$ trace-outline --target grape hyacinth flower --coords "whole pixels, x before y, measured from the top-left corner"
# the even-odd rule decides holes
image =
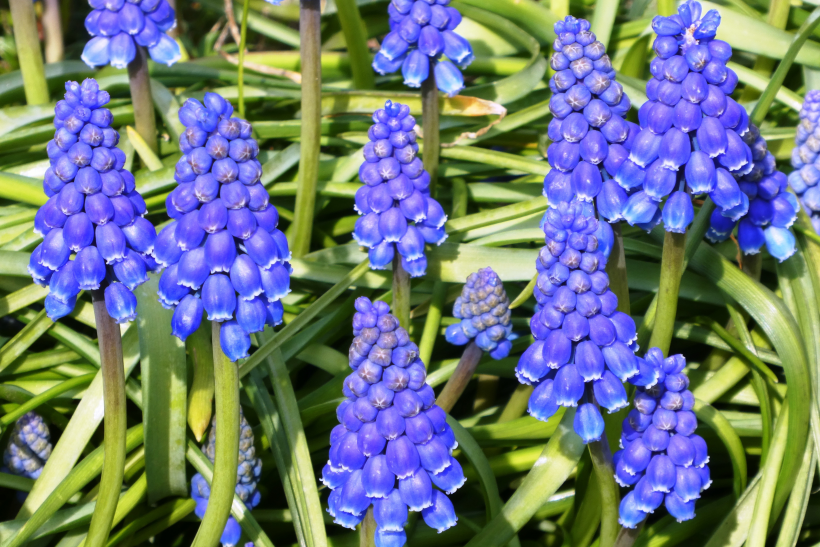
[[[620,187],[617,199],[611,198],[620,205],[620,215],[631,224],[649,231],[662,221],[667,232],[684,233],[695,217],[690,195],[709,195],[722,214],[733,221],[740,219],[748,210],[749,200],[734,178],[751,172],[752,152],[742,138],[748,130],[749,120],[745,109],[730,97],[738,82],[737,75],[726,65],[733,53],[728,43],[714,38],[721,18],[715,9],[702,16],[700,3],[691,0],[680,5],[677,14],[669,17],[658,16],[653,19],[652,26],[657,35],[653,45],[657,57],[649,64],[652,77],[646,86],[647,101],[639,110],[640,133],[635,137],[627,160],[622,163],[614,177]]]
[[[738,245],[744,254],[757,254],[764,245],[772,256],[782,262],[794,254],[796,243],[794,236],[789,229],[796,219],[799,206],[796,196],[787,191],[788,179],[785,174],[777,170],[774,156],[768,151],[766,140],[761,136],[757,127],[752,124],[743,138],[753,152],[753,166],[750,172],[738,178],[739,187],[749,199],[748,211],[736,222],[724,216],[716,208],[711,217],[710,227],[705,236],[712,242],[719,242],[728,239],[736,225]]]
[[[65,98],[55,106],[55,136],[47,145],[50,166],[44,175],[44,190],[49,199],[36,213],[34,230],[45,238],[32,252],[28,270],[36,284],[50,287],[45,302],[46,313],[54,322],[73,311],[79,291],[104,289],[105,306],[110,316],[119,324],[136,318],[136,299],[132,291],[148,279],[147,272],[157,267],[151,255],[156,237],[155,227],[145,217],[146,204],[135,188],[135,178],[124,167],[126,156],[118,147],[119,135],[112,127],[113,115],[104,105],[110,100],[108,92],[100,90],[95,79],[86,79],[81,85],[70,81],[65,84]]]
[[[175,11],[166,0],[88,0],[93,9],[85,19],[85,28],[92,37],[87,43],[80,58],[91,68],[110,64],[116,68],[125,68],[135,57],[139,46],[146,47],[152,59],[156,62],[170,66],[181,59],[180,46],[165,33],[176,26]]]
[[[447,341],[455,345],[464,345],[474,338],[479,348],[487,352],[495,359],[502,359],[507,357],[512,347],[511,341],[516,337],[512,334],[511,312],[509,308],[510,301],[505,291],[501,280],[491,267],[486,267],[469,276],[453,308],[453,314],[460,322],[446,327],[445,336]]]
[[[401,257],[401,264],[411,277],[423,276],[426,271],[425,243],[440,245],[447,237],[444,227],[447,217],[442,207],[429,193],[430,177],[417,154],[419,148],[416,143],[415,120],[409,113],[409,107],[387,100],[384,107],[373,114],[374,123],[368,131],[369,142],[364,147],[365,160],[359,171],[359,176],[364,185],[356,192],[354,209],[362,216],[356,222],[353,237],[359,245],[368,248],[371,269],[384,269],[393,259],[396,249]]]
[[[549,104],[553,116],[547,134],[552,142],[547,151],[547,158],[552,170],[545,176],[544,193],[550,203],[574,200],[591,201],[597,198],[597,205],[601,215],[613,222],[622,219],[620,213],[623,190],[611,179],[628,156],[634,138],[640,130],[637,125],[624,119],[631,106],[630,101],[623,88],[615,79],[615,71],[603,45],[590,30],[590,22],[569,16],[553,25],[558,38],[553,43],[554,52],[549,63],[556,72],[551,78],[549,84],[553,94]]]
[[[17,420],[3,456],[4,467],[3,471],[36,480],[40,475],[45,464],[52,452],[49,429],[42,417],[33,412],[28,412]]]
[[[445,412],[436,405],[433,389],[426,382],[425,366],[418,357],[418,349],[384,302],[372,302],[365,296],[355,301],[354,339],[349,352],[350,365],[353,371],[345,380],[343,392],[347,398],[337,409],[339,424],[332,430],[329,460],[322,470],[322,482],[332,490],[328,502],[328,511],[337,524],[353,529],[364,519],[367,509],[372,506],[376,524],[375,547],[401,547],[407,541],[404,529],[410,511],[420,511],[427,525],[441,532],[455,525],[457,520],[453,506],[446,494],[454,493],[465,481],[461,466],[450,454],[457,446],[453,431],[447,423]]]
[[[261,475],[262,461],[255,455],[254,438],[253,430],[242,413],[240,416],[240,429],[239,462],[237,477],[236,495],[244,502],[247,508],[251,510],[259,504],[261,496],[257,488]],[[202,520],[206,511],[210,495],[210,486],[201,474],[197,473],[192,479],[191,486],[191,497],[196,501],[195,514]],[[233,547],[237,545],[241,536],[241,529],[234,517],[230,515],[220,540],[223,547]],[[207,443],[202,447],[202,451],[213,464],[215,459],[216,423],[215,418],[212,423]],[[248,543],[244,547],[252,547],[253,543]]]
[[[179,110],[179,119],[187,129],[180,135],[179,144],[183,154],[176,166],[175,177],[178,185],[166,199],[166,210],[173,221],[161,231],[157,238],[155,257],[158,264],[165,268],[159,283],[159,301],[167,308],[174,309],[171,332],[183,341],[200,326],[204,309],[211,321],[221,322],[220,339],[222,350],[231,361],[247,357],[251,342],[250,334],[281,323],[283,315],[281,299],[289,293],[290,254],[285,234],[277,229],[279,215],[261,181],[261,163],[256,159],[259,149],[256,140],[251,137],[252,126],[247,121],[233,117],[233,107],[217,93],[205,93],[204,103],[189,98]]]
[[[706,441],[694,433],[697,427],[697,417],[692,410],[695,403],[694,395],[688,389],[689,379],[683,372],[687,362],[682,355],[674,355],[665,359],[660,349],[650,348],[640,366],[650,366],[656,373],[657,383],[638,388],[634,400],[634,406],[623,423],[621,449],[613,455],[616,470],[615,479],[621,486],[634,488],[621,500],[619,521],[623,527],[634,528],[663,503],[669,512],[679,523],[695,517],[695,501],[711,483]]]
[[[451,97],[457,95],[464,87],[464,80],[459,68],[464,69],[475,59],[470,43],[454,31],[463,19],[457,8],[448,6],[450,0],[393,0],[388,6],[390,33],[386,35],[372,65],[375,71],[382,75],[394,72],[401,68],[405,85],[417,89],[430,75],[430,65],[433,60],[435,81],[439,90]]]
[[[523,353],[516,368],[516,375],[520,383],[536,386],[529,400],[529,414],[545,422],[562,407],[578,407],[574,423],[575,432],[587,443],[600,439],[604,431],[604,422],[597,405],[614,412],[629,405],[623,382],[628,380],[644,382],[649,378],[635,357],[637,333],[635,324],[630,315],[617,311],[618,299],[609,288],[609,278],[605,270],[606,258],[599,248],[596,232],[599,223],[594,216],[591,205],[576,201],[571,203],[562,202],[547,211],[543,225],[547,240],[536,261],[538,276],[534,293],[537,303],[536,312],[529,323],[535,342]]]
[[[816,90],[807,91],[800,113],[800,122],[797,127],[795,142],[795,147],[792,152],[791,164],[795,170],[788,177],[791,188],[799,198],[811,220],[813,226],[816,232],[820,233],[820,187],[818,183],[820,179],[820,128],[820,91]]]

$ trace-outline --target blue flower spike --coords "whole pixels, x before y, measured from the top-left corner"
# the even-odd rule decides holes
[[[738,217],[717,211],[713,213],[709,229],[706,236],[712,242],[726,241],[737,226],[737,241],[743,254],[757,254],[764,245],[772,256],[782,262],[794,254],[796,246],[795,237],[789,229],[796,220],[799,209],[798,199],[788,191],[789,177],[777,170],[774,156],[768,151],[766,142],[756,126],[752,124],[743,139],[749,145],[753,155],[753,166],[751,171],[737,179],[739,187],[746,197],[743,201],[748,204],[744,213]]]
[[[512,341],[515,337],[512,332],[510,301],[505,291],[501,280],[491,267],[486,267],[469,276],[453,308],[453,316],[461,322],[446,327],[445,336],[447,341],[455,345],[464,345],[474,339],[479,348],[488,353],[495,359],[502,359],[507,357],[512,347]]]
[[[447,495],[459,489],[466,481],[460,463],[450,455],[458,445],[443,410],[436,405],[433,389],[426,382],[425,366],[418,357],[418,349],[384,302],[371,302],[366,296],[356,299],[353,323],[354,339],[349,352],[350,365],[353,371],[344,382],[343,392],[346,398],[337,409],[339,424],[331,431],[329,459],[322,472],[322,482],[332,490],[328,500],[328,511],[338,525],[353,529],[364,519],[367,509],[372,506],[377,527],[375,535],[375,547],[402,547],[407,539],[404,529],[410,511],[419,512],[427,525],[441,532],[455,525],[457,520],[453,506]]]
[[[627,406],[628,402],[623,382],[641,375],[635,353],[637,336],[636,326],[631,317],[617,310],[618,299],[609,288],[609,278],[605,271],[606,257],[600,249],[596,233],[599,227],[590,203],[577,202],[559,202],[548,210],[543,221],[546,243],[536,260],[537,282],[533,292],[538,305],[529,325],[535,341],[522,355],[516,368],[516,376],[521,383],[535,386],[527,407],[530,415],[545,422],[562,407],[577,407],[574,426],[575,432],[587,443],[601,439],[605,424],[597,406],[604,407],[611,413]]]
[[[122,70],[136,57],[137,47],[146,47],[150,56],[155,62],[170,66],[179,61],[181,57],[180,46],[166,33],[176,26],[175,11],[166,0],[116,0],[112,1],[96,0],[89,0],[92,10],[85,20],[85,28],[92,37],[86,44],[81,57],[84,62],[91,67],[110,65]]]
[[[669,17],[656,16],[651,25],[657,35],[653,46],[657,56],[650,64],[652,77],[645,87],[648,101],[641,106],[638,115],[641,131],[634,139],[628,156],[613,177],[624,193],[619,193],[620,215],[632,225],[649,231],[662,222],[666,231],[684,233],[695,217],[690,196],[707,194],[714,201],[720,214],[737,220],[748,212],[749,204],[736,179],[749,174],[753,167],[753,154],[744,137],[750,129],[747,112],[730,97],[738,82],[737,74],[726,66],[732,55],[730,44],[714,38],[721,18],[715,9],[703,14],[699,2],[691,0],[680,5],[677,14]]]
[[[393,0],[388,8],[390,33],[386,35],[372,64],[374,70],[382,75],[402,70],[405,85],[417,89],[430,76],[431,59],[437,88],[450,97],[457,95],[465,86],[461,69],[466,68],[474,59],[472,48],[467,40],[455,32],[456,27],[461,23],[462,17],[456,8],[448,6],[450,0]]]
[[[178,184],[166,200],[167,214],[174,220],[157,235],[155,254],[156,262],[165,269],[159,283],[159,300],[165,308],[174,309],[171,332],[183,341],[200,327],[204,310],[209,320],[221,322],[220,341],[223,352],[232,361],[247,357],[251,345],[250,334],[281,324],[284,312],[281,299],[290,292],[290,253],[286,237],[277,227],[279,216],[260,180],[262,169],[257,157],[259,150],[249,122],[233,117],[232,105],[217,93],[206,93],[203,102],[189,98],[179,110],[179,119],[187,129],[180,135],[179,144],[183,155],[176,165],[175,178]]]
[[[43,188],[49,199],[36,213],[34,231],[43,236],[43,241],[32,253],[28,269],[35,283],[50,287],[44,308],[53,322],[71,313],[81,290],[103,290],[107,312],[118,323],[128,322],[136,318],[136,298],[132,291],[148,279],[146,272],[157,268],[152,256],[156,235],[155,228],[145,217],[146,203],[136,190],[134,177],[124,166],[127,157],[118,147],[119,135],[112,127],[113,115],[105,106],[109,100],[108,92],[100,90],[95,79],[87,79],[81,84],[70,81],[65,84],[65,98],[55,106],[55,136],[47,145],[50,167],[45,171]]]
[[[28,412],[16,421],[7,447],[3,455],[4,471],[20,476],[35,480],[39,477],[46,462],[49,458],[53,448],[50,439],[50,432],[48,426],[41,416],[33,412]]]
[[[261,476],[262,460],[256,456],[253,431],[243,414],[240,415],[240,425],[239,462],[237,474],[237,482],[235,493],[244,503],[249,510],[254,509],[261,500],[261,495],[257,488]],[[210,486],[201,474],[197,473],[191,480],[191,496],[196,503],[195,513],[200,519],[204,517],[207,507],[210,494]],[[240,526],[234,518],[230,516],[220,540],[223,547],[234,547],[239,543],[242,533]],[[207,443],[202,447],[202,451],[209,459],[213,463],[215,459],[216,423],[215,418],[212,423]],[[253,543],[248,543],[244,547],[253,547]]]
[[[615,479],[621,486],[633,488],[621,501],[619,522],[626,528],[634,528],[664,503],[670,515],[680,522],[692,519],[695,515],[695,502],[711,484],[707,446],[703,438],[695,434],[697,419],[693,409],[695,402],[694,394],[688,390],[689,380],[683,371],[687,362],[681,354],[665,358],[659,348],[651,348],[640,362],[642,382],[635,382],[638,386],[634,400],[634,407],[624,421],[620,443],[622,448],[614,454]],[[652,378],[654,382],[648,383],[646,378]]]
[[[820,90],[812,90],[807,92],[800,113],[800,122],[797,127],[795,142],[795,147],[792,152],[791,164],[794,170],[788,177],[789,184],[808,214],[816,232],[820,233],[820,177],[820,122]]]
[[[356,222],[353,234],[354,240],[369,251],[371,269],[384,269],[394,259],[395,251],[399,253],[402,265],[412,278],[426,274],[427,262],[425,251],[425,243],[440,245],[447,237],[444,227],[447,217],[442,207],[429,193],[430,177],[417,154],[419,148],[416,142],[415,119],[409,113],[409,107],[387,100],[384,108],[376,111],[372,117],[374,124],[368,131],[369,142],[364,147],[364,162],[359,169],[359,176],[364,185],[356,192],[354,209],[362,216]]]
[[[612,179],[629,154],[635,136],[640,129],[637,125],[624,119],[631,106],[622,86],[615,80],[615,71],[603,45],[590,30],[590,22],[569,16],[553,25],[557,37],[553,45],[554,52],[550,60],[551,68],[556,71],[549,83],[553,94],[549,104],[553,118],[549,125],[548,135],[552,143],[547,150],[547,158],[552,169],[544,179],[544,194],[550,203],[579,199],[585,201],[596,200],[599,213],[612,223],[622,219],[621,210],[626,201],[626,192]]]

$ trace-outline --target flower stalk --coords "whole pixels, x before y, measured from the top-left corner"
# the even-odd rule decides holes
[[[106,545],[118,502],[123,479],[126,450],[126,420],[125,379],[120,328],[107,311],[103,289],[92,290],[92,299],[97,327],[103,383],[104,407],[104,445],[105,455],[97,500],[85,543],[86,547],[100,547]]]
[[[219,432],[216,441],[214,472],[208,506],[199,529],[193,543],[193,547],[216,547],[230,515],[230,511],[235,489],[238,464],[237,454],[239,449],[240,418],[238,369],[223,352],[220,343],[220,324],[212,321],[212,331],[214,364],[216,427]]]
[[[436,400],[437,403],[444,411],[449,413],[465,389],[472,377],[483,354],[482,349],[478,347],[475,341],[471,341],[465,349],[459,361],[453,374],[447,382]]]
[[[614,479],[615,472],[611,452],[606,434],[604,432],[599,441],[593,441],[588,444],[589,451],[600,491],[602,512],[601,519],[600,539],[599,543],[600,547],[612,547],[616,540],[620,527],[618,520],[618,509],[620,501],[619,489]]]
[[[400,325],[407,329],[410,329],[410,292],[411,290],[409,274],[402,265],[401,257],[397,252],[393,259],[392,303],[392,307],[394,315],[399,321]]]
[[[159,152],[157,137],[156,121],[150,83],[150,77],[147,62],[147,53],[144,47],[137,47],[135,57],[128,65],[129,83],[134,110],[136,130],[155,154]]]
[[[608,275],[610,280],[610,288],[618,299],[618,311],[628,314],[630,314],[630,303],[627,272],[625,260],[621,223],[612,223],[613,239],[613,243],[606,269]]]
[[[313,223],[315,205],[321,130],[321,25],[319,0],[300,0],[300,30],[301,42],[300,53],[302,72],[301,111],[301,152],[299,168],[299,176],[293,222],[290,232],[291,247],[294,258],[300,258],[309,252]]]
[[[338,0],[336,3],[338,16],[347,47],[348,55],[352,73],[354,88],[359,89],[373,89],[375,85],[375,79],[370,65],[371,59],[367,42],[367,33],[359,10],[355,0]]]
[[[661,272],[658,295],[657,308],[654,326],[650,340],[650,347],[659,347],[664,354],[668,354],[673,334],[681,279],[684,268],[684,263],[686,239],[686,233],[665,232],[661,268]]]
[[[438,93],[433,61],[431,58],[429,77],[421,84],[422,104],[422,120],[424,135],[424,144],[422,161],[430,177],[430,184],[429,189],[431,197],[435,198],[438,172],[440,148],[439,119],[440,115]]]
[[[13,22],[14,36],[21,71],[23,78],[25,97],[28,105],[34,105],[45,104],[49,102],[49,93],[45,76],[43,60],[40,48],[36,19],[34,9],[34,3],[28,0],[10,0],[10,5]]]
[[[59,0],[44,0],[44,6],[42,18],[45,45],[44,50],[46,63],[55,63],[63,60],[64,56],[64,48],[62,26]]]

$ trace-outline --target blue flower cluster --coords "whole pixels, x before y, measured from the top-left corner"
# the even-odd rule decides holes
[[[85,19],[85,28],[92,37],[87,43],[82,54],[82,60],[91,67],[102,66],[110,64],[116,68],[123,69],[135,58],[138,46],[147,47],[151,58],[156,62],[170,66],[180,60],[181,56],[180,46],[165,33],[176,26],[175,11],[166,0],[88,0],[93,10]]]
[[[131,290],[148,280],[146,272],[157,267],[151,255],[156,235],[154,226],[142,216],[146,213],[145,201],[135,189],[135,178],[124,167],[126,156],[117,146],[120,136],[112,127],[113,116],[106,107],[110,94],[99,90],[96,80],[86,79],[82,85],[70,81],[65,84],[65,98],[55,106],[55,136],[47,145],[50,166],[44,175],[44,190],[49,199],[35,215],[35,231],[45,239],[32,253],[28,269],[35,283],[50,287],[44,308],[54,322],[73,311],[79,291],[103,289],[108,314],[119,324],[136,318],[136,299]]]
[[[502,359],[507,357],[512,347],[511,340],[515,338],[512,333],[511,312],[509,308],[510,301],[505,291],[501,280],[491,267],[486,267],[469,276],[453,308],[453,316],[462,321],[447,327],[445,334],[446,340],[455,345],[464,345],[474,338],[479,347],[495,359]]]
[[[237,474],[236,494],[245,504],[248,509],[254,509],[261,500],[261,493],[256,489],[261,476],[262,462],[260,458],[256,457],[253,430],[242,413],[240,421],[239,464]],[[196,502],[195,513],[199,518],[203,518],[206,511],[210,494],[210,486],[201,474],[197,473],[192,479],[191,486],[191,496]],[[242,532],[240,526],[234,518],[230,516],[221,537],[221,544],[225,547],[233,547],[238,544]],[[207,443],[202,447],[202,451],[213,464],[215,460],[216,423],[213,419]],[[248,543],[244,547],[253,547],[253,543]]]
[[[555,72],[549,83],[553,95],[550,101],[550,110],[554,116],[548,127],[548,136],[554,142],[548,147],[547,158],[552,169],[544,179],[544,194],[550,203],[574,200],[591,201],[601,194],[597,204],[601,214],[612,221],[620,220],[619,211],[612,210],[609,195],[618,193],[617,184],[610,179],[626,159],[635,136],[641,128],[624,119],[631,106],[622,86],[615,80],[615,71],[603,45],[590,30],[589,21],[568,16],[555,24],[554,28],[558,37],[553,45],[554,51],[549,64]]]
[[[755,125],[751,124],[743,139],[751,147],[753,158],[752,168],[750,172],[738,178],[739,187],[749,200],[748,210],[737,222],[715,210],[711,217],[710,227],[706,236],[712,243],[727,240],[736,226],[738,244],[743,254],[757,254],[764,245],[772,256],[782,261],[794,254],[796,242],[794,236],[788,228],[796,221],[799,204],[796,197],[788,191],[788,180],[785,174],[777,170],[774,156],[768,151],[766,142]]]
[[[649,231],[662,221],[667,231],[683,233],[695,217],[690,194],[708,194],[724,216],[736,221],[748,211],[749,201],[732,174],[743,176],[752,169],[752,152],[741,137],[748,131],[749,121],[746,111],[730,97],[738,82],[737,76],[726,64],[733,54],[729,43],[714,39],[721,18],[717,10],[711,10],[701,17],[701,5],[691,0],[681,4],[675,16],[654,18],[652,26],[657,35],[653,45],[657,56],[649,65],[652,76],[646,87],[647,101],[639,110],[640,133],[634,139],[629,156],[620,166],[614,178],[619,183],[607,197],[607,208],[603,210],[611,221],[620,218]],[[662,200],[667,200],[661,213]]]
[[[52,451],[49,428],[40,415],[33,412],[29,412],[18,419],[16,423],[3,456],[3,460],[6,472],[36,480],[41,474],[42,470]]]
[[[376,111],[372,117],[374,123],[368,131],[369,142],[364,147],[365,162],[360,167],[359,176],[364,185],[356,192],[354,209],[363,216],[356,221],[353,237],[359,245],[368,248],[371,268],[384,269],[392,260],[397,249],[403,268],[413,277],[423,276],[426,271],[425,243],[440,245],[447,237],[444,227],[447,217],[442,207],[429,193],[430,177],[417,154],[419,148],[416,143],[415,120],[409,113],[409,107],[387,100],[384,108]]]
[[[384,39],[372,65],[375,71],[382,75],[395,72],[401,67],[405,85],[416,89],[428,78],[432,59],[434,66],[434,75],[438,89],[451,97],[457,95],[464,87],[463,76],[458,67],[466,68],[474,58],[470,43],[454,31],[463,19],[457,8],[448,6],[450,0],[392,0],[388,8],[390,32]]]
[[[337,409],[339,424],[332,430],[329,460],[322,470],[322,482],[332,490],[328,502],[328,511],[338,524],[353,529],[364,519],[367,509],[372,505],[377,528],[375,536],[375,547],[400,547],[406,543],[405,525],[410,511],[420,511],[427,525],[441,532],[455,525],[457,520],[453,506],[447,496],[462,486],[465,481],[461,465],[450,455],[457,445],[453,431],[447,423],[445,412],[436,405],[433,389],[426,382],[425,366],[418,357],[418,349],[384,302],[371,302],[366,296],[356,299],[353,327],[355,337],[349,352],[350,365],[353,371],[344,382],[344,393],[347,398]]]
[[[251,345],[250,334],[281,323],[283,315],[282,298],[290,292],[290,254],[285,234],[276,228],[280,217],[260,179],[262,171],[260,162],[256,159],[259,149],[256,140],[251,137],[252,127],[247,121],[233,117],[233,107],[217,93],[205,93],[204,103],[189,98],[179,110],[179,119],[187,129],[180,135],[179,144],[183,154],[176,166],[175,179],[179,184],[166,199],[167,214],[174,220],[159,233],[155,248],[155,258],[160,266],[166,267],[159,282],[158,298],[165,308],[173,308],[172,333],[183,341],[200,327],[204,308],[210,321],[222,322],[220,340],[222,349],[231,361],[247,357]]]
[[[605,271],[606,259],[598,247],[596,232],[598,225],[590,205],[577,202],[562,202],[547,211],[543,226],[546,236],[546,245],[541,250],[535,264],[538,274],[534,295],[538,303],[530,324],[535,341],[522,355],[516,368],[516,376],[521,383],[536,385],[529,401],[529,414],[545,422],[562,407],[578,407],[574,424],[575,431],[587,443],[600,439],[604,431],[604,422],[596,403],[613,412],[628,405],[626,392],[622,382],[629,380],[640,385],[653,381],[652,370],[639,366],[639,360],[635,357],[637,333],[635,324],[631,317],[617,310],[618,299],[609,288],[609,279]]]
[[[820,123],[820,90],[811,90],[806,93],[800,113],[800,122],[797,127],[797,132],[795,140],[796,145],[792,152],[791,164],[795,170],[788,177],[790,186],[800,199],[811,219],[815,231],[820,233],[820,177]]]
[[[687,362],[681,354],[664,359],[661,349],[651,347],[642,363],[651,367],[657,372],[657,382],[638,389],[634,399],[634,406],[623,423],[621,442],[622,449],[613,455],[616,470],[615,479],[622,486],[635,486],[621,501],[619,522],[625,527],[633,529],[664,502],[670,514],[680,522],[694,518],[694,502],[711,483],[706,441],[694,433],[698,425],[696,416],[692,410],[695,403],[694,395],[688,390],[689,379],[683,372]]]

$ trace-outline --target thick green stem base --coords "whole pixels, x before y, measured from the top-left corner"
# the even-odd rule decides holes
[[[684,266],[686,234],[666,232],[664,239],[657,309],[654,326],[648,347],[659,347],[664,355],[668,354],[674,330],[680,284]]]
[[[599,547],[612,547],[616,540],[620,527],[618,522],[619,514],[620,495],[618,486],[614,479],[615,472],[611,452],[606,434],[605,432],[599,441],[589,442],[588,447],[600,492],[602,512]]]
[[[221,536],[229,517],[235,489],[238,464],[239,436],[240,419],[238,367],[225,356],[220,345],[220,323],[212,322],[212,332],[214,359],[215,400],[216,428],[217,432],[215,450],[214,473],[208,505],[200,527],[191,547],[218,547]]]
[[[147,62],[147,53],[144,47],[138,46],[135,58],[128,66],[129,82],[135,118],[135,129],[156,155],[159,151],[157,137],[156,121]]]
[[[126,449],[126,431],[127,427],[125,385],[125,379],[120,328],[106,311],[103,289],[92,291],[92,299],[97,328],[103,383],[104,405],[104,447],[105,453],[98,497],[85,543],[85,547],[101,547],[106,545],[118,503],[123,478]]]
[[[483,352],[474,341],[471,341],[464,351],[461,358],[458,363],[454,372],[447,382],[439,395],[436,399],[436,404],[446,412],[449,413],[465,389],[472,377],[483,354]]]

